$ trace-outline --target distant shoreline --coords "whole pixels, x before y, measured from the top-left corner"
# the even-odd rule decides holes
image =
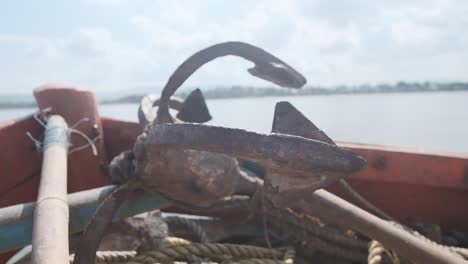
[[[410,83],[400,82],[394,85],[388,85],[384,84],[373,86],[366,85],[356,86],[340,86],[331,88],[313,87],[308,87],[301,89],[263,88],[240,86],[225,87],[203,91],[205,98],[210,100],[219,99],[259,98],[266,97],[299,96],[322,96],[345,95],[372,94],[391,94],[414,93],[454,92],[461,92],[468,91],[468,83],[463,82],[443,83],[432,83],[428,82],[422,83]],[[144,94],[134,94],[121,97],[117,99],[100,100],[98,103],[104,105],[126,103],[139,103]],[[37,107],[36,103],[32,101],[28,102],[0,102],[0,109],[10,109],[33,108]],[[190,91],[178,93],[177,96],[184,98],[188,95]]]
[[[210,100],[236,99],[276,97],[287,97],[318,96],[348,95],[385,94],[402,94],[425,93],[452,92],[468,92],[468,89],[464,90],[450,91],[443,90],[423,91],[410,91],[388,92],[376,92],[372,91],[366,92],[331,92],[327,93],[307,94],[288,93],[280,94],[271,94],[249,95],[240,95],[212,96],[208,96],[204,94],[205,99]],[[141,99],[144,95],[132,95],[121,98],[114,100],[105,100],[99,103],[101,104],[106,105],[114,104],[127,103],[140,103]],[[178,94],[176,95],[184,99],[188,93]]]

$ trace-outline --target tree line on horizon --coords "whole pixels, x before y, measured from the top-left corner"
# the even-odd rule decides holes
[[[364,85],[348,86],[344,85],[332,87],[311,86],[307,86],[301,89],[289,89],[273,87],[259,87],[235,85],[226,87],[218,87],[202,91],[206,99],[240,98],[251,97],[291,96],[326,95],[351,94],[395,93],[426,92],[441,92],[468,91],[468,82],[436,83],[432,82],[412,83],[406,82],[399,82],[395,84]],[[136,94],[123,97],[116,100],[103,101],[102,103],[124,103],[139,102],[143,95]],[[184,98],[192,91],[187,90],[176,94],[178,96]]]
[[[327,95],[354,94],[398,93],[425,92],[445,92],[468,91],[468,82],[449,82],[445,83],[431,82],[398,82],[395,84],[361,85],[349,86],[351,85],[344,85],[331,87],[317,86],[307,86],[301,89],[289,89],[274,87],[264,87],[242,86],[238,85],[230,86],[223,86],[210,89],[203,89],[204,98],[211,99],[236,98],[257,97],[292,96]],[[101,100],[100,104],[131,103],[139,103],[144,94],[133,94],[110,100]],[[0,109],[15,108],[37,107],[31,96],[31,101],[23,102],[16,102],[11,100],[0,102]],[[187,89],[175,95],[184,98],[189,94],[191,90]]]

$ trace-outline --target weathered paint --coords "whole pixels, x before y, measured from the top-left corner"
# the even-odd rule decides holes
[[[71,126],[86,117],[93,121],[80,123],[76,128],[92,138],[99,133],[101,137],[97,144],[98,156],[94,156],[89,148],[69,155],[68,164],[68,193],[76,192],[111,184],[107,172],[107,164],[108,158],[105,152],[104,137],[101,120],[98,114],[95,98],[93,92],[83,91],[64,85],[48,85],[36,90],[35,95],[40,108],[52,107],[52,112],[61,114],[67,122]],[[0,183],[0,207],[34,201],[37,196],[37,190],[39,182],[42,156],[35,150],[33,141],[26,135],[26,131],[39,140],[44,132],[44,128],[30,116],[24,118],[5,122],[0,124],[0,149],[9,150],[0,152]],[[72,149],[87,142],[80,137],[75,135],[71,137]]]
[[[468,187],[464,183],[464,178],[468,164],[468,155],[461,155],[433,153],[394,147],[347,143],[338,143],[338,145],[352,150],[367,159],[368,167],[355,175],[351,175],[347,180],[360,194],[391,216],[403,222],[408,223],[419,221],[438,224],[445,229],[456,229],[468,231],[468,211],[461,208],[468,199]],[[360,206],[360,204],[356,202],[338,185],[333,185],[326,189]],[[385,160],[383,167],[381,160]]]
[[[99,137],[95,144],[98,156],[94,156],[90,148],[85,149],[75,153],[71,153],[68,157],[68,192],[70,193],[106,185],[110,183],[106,168],[108,161],[104,146],[105,136],[103,132],[102,123],[99,116],[97,103],[94,93],[89,91],[85,91],[69,85],[57,84],[48,84],[35,89],[34,93],[39,109],[50,107],[53,114],[58,114],[62,116],[71,127],[78,124],[75,128],[83,133],[91,139]],[[76,147],[82,146],[88,143],[85,139],[73,133],[70,140],[72,145],[70,148],[70,153]],[[88,118],[88,121],[83,122],[83,118]]]
[[[438,188],[445,188],[463,190],[468,190],[468,186],[464,185],[464,177],[468,168],[468,155],[443,153],[433,153],[403,148],[363,144],[348,143],[340,142],[340,146],[351,149],[355,152],[366,157],[368,164],[367,169],[360,172],[358,178],[362,180],[385,183],[398,183],[402,184],[430,186]]]
[[[459,155],[421,152],[416,150],[372,145],[344,143],[340,142],[339,146],[353,150],[368,160],[368,167],[360,172],[349,177],[348,182],[365,197],[392,216],[402,221],[412,217],[426,222],[437,223],[446,228],[456,228],[468,231],[468,211],[459,209],[468,198],[468,187],[465,180],[468,174],[468,155]],[[29,115],[25,118],[0,124],[0,149],[13,150],[0,152],[0,182],[0,207],[32,201],[37,197],[41,157],[35,150],[32,141],[24,134],[28,131],[38,138],[44,129]],[[143,130],[137,123],[105,118],[101,118],[106,160],[110,160],[121,152],[132,148],[136,138]],[[91,166],[86,162],[70,160],[70,166],[76,166],[76,170],[69,171],[69,192],[79,191],[106,185],[109,181],[105,163]],[[68,102],[60,106],[68,106],[76,113],[81,113],[79,109],[87,106],[89,102],[76,99],[83,94],[77,93],[68,95],[74,100],[65,100],[59,96],[58,100]],[[23,232],[26,241],[30,232],[25,225],[22,230],[17,230],[13,236],[2,236],[2,243]],[[96,209],[97,204],[82,207],[80,214],[88,215]],[[344,198],[351,200],[337,185],[327,188]],[[72,222],[71,228],[78,228],[85,225],[81,223]],[[0,263],[6,259],[6,255],[0,255]],[[81,114],[79,118],[86,117]]]

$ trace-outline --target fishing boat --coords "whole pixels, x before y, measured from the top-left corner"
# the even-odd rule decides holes
[[[41,148],[46,128],[43,117],[52,113],[63,118],[70,128],[78,133],[70,133],[66,172],[66,190],[70,213],[68,230],[71,236],[82,232],[106,197],[120,187],[123,180],[111,175],[113,161],[127,151],[134,149],[142,134],[152,135],[147,124],[132,122],[101,116],[94,94],[77,87],[59,84],[50,84],[37,88],[34,93],[39,111],[21,118],[0,123],[0,166],[1,170],[0,201],[0,262],[4,263],[19,250],[33,241],[33,225],[35,201],[37,201],[43,163]],[[366,166],[346,176],[346,185],[338,179],[322,187],[330,193],[381,218],[390,217],[386,221],[413,227],[424,224],[434,235],[424,234],[441,245],[447,233],[462,235],[468,231],[468,211],[462,206],[468,199],[468,156],[443,153],[434,153],[405,148],[336,141],[336,145],[321,142],[324,147],[341,149],[355,153],[366,160]],[[170,194],[163,192],[150,192],[130,197],[113,219],[117,220],[158,209],[164,212],[189,214],[206,217],[212,217],[240,225],[251,216],[251,212],[237,208],[219,208],[215,210],[200,210],[195,213],[189,209],[195,199],[190,196],[183,200],[171,199]],[[197,109],[206,107],[205,102],[196,101],[196,93],[190,98],[180,101],[178,106],[176,100],[170,105],[186,115],[181,120],[197,123]],[[143,111],[146,103],[150,109],[159,102],[160,98],[173,96],[165,93],[159,97],[144,97],[140,109],[140,120],[154,121],[154,117],[147,117],[152,113]],[[304,221],[326,228],[328,222],[319,220],[321,216],[298,210],[294,215]],[[257,173],[255,165],[251,166],[246,158],[238,159],[243,170],[253,175]],[[259,67],[251,71],[254,75],[263,77],[269,73]],[[368,241],[360,231],[348,236],[360,241]],[[450,245],[458,248],[464,246],[465,241],[461,238]],[[187,148],[199,148],[197,144],[188,142]],[[226,55],[221,51],[224,47],[217,46],[214,51]],[[203,202],[215,200],[221,197],[207,197]],[[207,55],[203,52],[194,55],[200,57]],[[301,186],[294,186],[293,190],[302,190]],[[355,259],[350,258],[353,263],[363,262]],[[306,141],[311,144],[316,144],[315,140]],[[461,253],[455,257],[462,261]],[[219,149],[216,145],[207,150]],[[434,250],[436,255],[444,250]],[[291,142],[298,137],[290,136]],[[387,248],[386,241],[380,241]],[[274,82],[282,84],[277,78]]]

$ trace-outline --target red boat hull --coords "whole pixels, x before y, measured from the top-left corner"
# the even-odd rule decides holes
[[[468,210],[464,210],[464,205],[468,199],[468,156],[428,153],[405,149],[372,145],[345,143],[339,143],[340,146],[350,149],[366,158],[368,162],[367,168],[349,177],[348,181],[359,193],[394,218],[406,223],[418,220],[428,223],[435,223],[446,229],[456,229],[468,231]],[[96,102],[92,93],[80,91],[69,87],[55,86],[50,89],[40,90],[35,93],[38,104],[41,108],[52,106],[54,112],[61,114],[71,126],[84,117],[91,117],[93,122],[82,124],[78,128],[92,138],[96,132],[101,138],[98,144],[98,156],[93,156],[90,150],[84,150],[70,155],[68,171],[68,193],[104,186],[110,183],[107,167],[109,161],[123,151],[131,149],[136,138],[143,130],[137,123],[99,117]],[[37,195],[41,162],[41,155],[35,150],[33,142],[25,135],[29,131],[34,137],[39,137],[44,129],[30,116],[25,118],[0,124],[0,166],[1,175],[0,196],[0,207],[34,201]],[[337,184],[328,188],[332,192],[350,201],[355,202]],[[75,144],[83,144],[80,138],[71,138]],[[6,260],[7,255],[0,255],[0,263]]]

